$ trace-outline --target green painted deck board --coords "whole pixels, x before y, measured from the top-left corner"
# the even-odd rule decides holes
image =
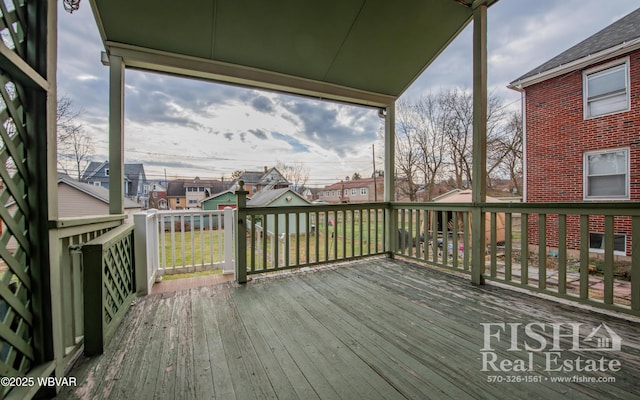
[[[129,312],[102,356],[81,359],[70,373],[78,379],[79,387],[63,389],[58,398],[163,399],[410,399],[573,398],[577,399],[636,398],[640,392],[640,323],[573,307],[495,286],[472,286],[467,279],[404,262],[385,259],[366,259],[346,265],[264,279],[257,279],[241,287],[230,283],[140,298]],[[623,350],[614,354],[563,351],[563,355],[597,359],[603,355],[622,360],[622,371],[610,375],[616,377],[616,383],[491,383],[487,382],[487,375],[507,375],[481,371],[482,323],[522,323],[537,322],[554,323],[580,322],[592,328],[604,322],[623,338]],[[498,357],[511,360],[523,359],[523,354],[510,352],[508,342],[494,343]],[[539,369],[521,374],[549,377],[549,373]],[[543,355],[535,353],[535,364],[543,364]],[[562,347],[571,347],[570,338],[562,338]]]

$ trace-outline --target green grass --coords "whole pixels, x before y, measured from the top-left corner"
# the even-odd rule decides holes
[[[175,231],[175,266],[180,267],[182,266],[201,265],[204,257],[204,265],[210,264],[213,256],[213,261],[218,262],[223,251],[220,246],[224,247],[224,239],[220,245],[219,238],[224,237],[224,230],[208,230],[201,232],[196,229],[193,233],[190,231],[184,232],[184,247],[182,240],[182,233]],[[169,269],[172,265],[171,238],[171,232],[165,232],[165,243],[164,250],[161,245],[161,251],[164,251],[166,258],[166,264]],[[209,246],[213,238],[213,247]],[[184,249],[184,259],[183,256],[183,247]],[[201,245],[204,241],[204,246]]]

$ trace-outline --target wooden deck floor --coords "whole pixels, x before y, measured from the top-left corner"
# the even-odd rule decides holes
[[[385,259],[368,259],[347,265],[253,281],[241,287],[230,283],[154,295],[141,299],[132,307],[115,337],[102,356],[80,360],[70,374],[78,379],[78,386],[64,389],[57,398],[65,399],[264,399],[471,399],[636,398],[640,393],[640,323],[575,308],[493,286],[474,287],[468,280],[404,262]],[[584,336],[603,322],[622,338],[622,350],[589,352],[562,350],[559,362],[576,359],[618,359],[621,364],[619,372],[545,372],[544,351],[533,352],[534,371],[509,373],[482,371],[483,323],[521,323],[521,335],[527,323],[583,323]],[[493,337],[491,344],[500,360],[529,363],[525,350],[511,351],[510,336],[503,332],[499,342]],[[575,376],[582,377],[614,377],[616,383],[556,383],[551,378]],[[551,326],[546,324],[546,350],[551,350]],[[517,339],[520,349],[525,338],[533,347],[541,347],[538,341],[521,337]],[[572,338],[562,338],[562,348],[572,347]],[[536,380],[540,382],[506,382],[510,380]],[[503,382],[487,382],[493,375]]]

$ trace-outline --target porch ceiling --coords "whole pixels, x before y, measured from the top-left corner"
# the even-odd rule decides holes
[[[382,106],[400,96],[407,88],[472,19],[473,7],[480,3],[494,4],[496,0],[407,0],[400,2],[377,0],[336,0],[314,1],[282,0],[275,1],[253,0],[192,0],[184,4],[170,0],[90,0],[107,52],[112,55],[122,56],[126,65],[130,67],[197,77],[367,105]]]

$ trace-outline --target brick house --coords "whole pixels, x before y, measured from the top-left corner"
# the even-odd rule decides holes
[[[515,80],[508,87],[522,93],[525,137],[524,194],[526,202],[583,202],[640,201],[640,8]],[[631,255],[631,222],[629,218],[615,218],[615,255]],[[592,252],[603,252],[603,217],[591,217],[589,225],[589,247]],[[570,216],[567,222],[567,248],[575,250],[580,248],[579,216]],[[547,221],[547,246],[556,247],[558,242],[557,219],[551,214]],[[530,218],[529,235],[531,244],[537,244],[538,232],[537,220]]]
[[[326,186],[318,192],[318,200],[330,203],[361,203],[379,201],[383,201],[384,195],[384,185],[382,176],[374,178],[365,178],[353,180],[345,180]]]

